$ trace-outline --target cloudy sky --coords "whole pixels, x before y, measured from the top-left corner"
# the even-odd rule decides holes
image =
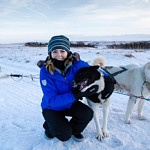
[[[70,37],[95,36],[117,35],[136,34],[150,34],[150,0],[1,0],[0,4],[0,8],[1,12],[0,15],[0,43],[8,41],[12,42],[29,41],[35,41],[48,40],[51,36],[60,34],[64,34]]]

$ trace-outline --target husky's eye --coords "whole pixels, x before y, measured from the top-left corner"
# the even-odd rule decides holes
[[[84,81],[80,83],[80,87],[81,86],[85,87],[87,85],[88,81],[88,79],[85,79]]]
[[[82,83],[85,85],[86,85],[88,81],[86,80]]]

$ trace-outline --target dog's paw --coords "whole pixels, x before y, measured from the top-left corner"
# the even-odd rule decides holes
[[[99,141],[102,141],[104,138],[109,136],[108,131],[109,130],[104,130],[102,127],[102,131],[103,133],[98,135],[97,138]]]
[[[125,120],[126,125],[127,124],[131,124],[133,122],[130,120]]]
[[[104,135],[99,135],[95,138],[98,139],[100,141],[102,141],[104,139]]]
[[[109,133],[107,129],[106,128],[102,128],[102,130],[104,137],[108,137]]]
[[[143,115],[138,115],[139,120],[146,120],[146,117]]]

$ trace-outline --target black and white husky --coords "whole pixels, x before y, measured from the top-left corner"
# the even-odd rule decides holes
[[[110,102],[110,98],[102,99],[103,94],[102,91],[105,91],[106,86],[105,85],[105,81],[104,74],[102,74],[102,72],[98,70],[99,66],[89,66],[91,67],[86,67],[79,70],[76,75],[75,80],[75,81],[74,85],[78,86],[78,87],[82,93],[83,92],[87,90],[87,89],[94,85],[98,85],[99,87],[97,93],[91,96],[87,97],[86,98],[89,105],[92,109],[94,112],[94,119],[97,131],[98,137],[97,135],[97,139],[101,141],[104,138],[108,136],[108,131],[107,127],[108,119],[109,110]],[[103,109],[103,126],[101,127],[99,120],[99,115],[98,111],[99,105],[101,105]]]
[[[94,61],[93,65],[99,65],[106,71],[112,75],[115,79],[117,83],[115,88],[119,90],[121,90],[120,89],[128,92],[130,96],[129,97],[128,104],[126,109],[125,122],[127,123],[131,123],[131,121],[130,117],[133,111],[135,105],[138,103],[138,116],[140,120],[146,119],[142,112],[145,100],[146,98],[147,100],[150,95],[150,62],[149,62],[142,66],[131,64],[124,66],[117,66],[119,67],[113,66],[106,66],[105,63],[105,59],[101,57],[102,58],[96,58]]]

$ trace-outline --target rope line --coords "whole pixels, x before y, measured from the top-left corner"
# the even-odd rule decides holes
[[[120,90],[115,89],[114,92],[115,93],[128,96],[142,99],[149,101],[150,101],[150,98],[145,98],[140,96],[136,96],[128,93],[126,91]]]
[[[32,82],[34,79],[39,79],[39,75],[31,75],[33,74],[28,75],[14,74],[6,74],[1,76],[0,75],[0,79],[2,79],[11,77],[13,80],[18,81],[22,80],[24,77],[27,78],[31,78]],[[20,79],[18,80],[14,79],[16,78]]]

